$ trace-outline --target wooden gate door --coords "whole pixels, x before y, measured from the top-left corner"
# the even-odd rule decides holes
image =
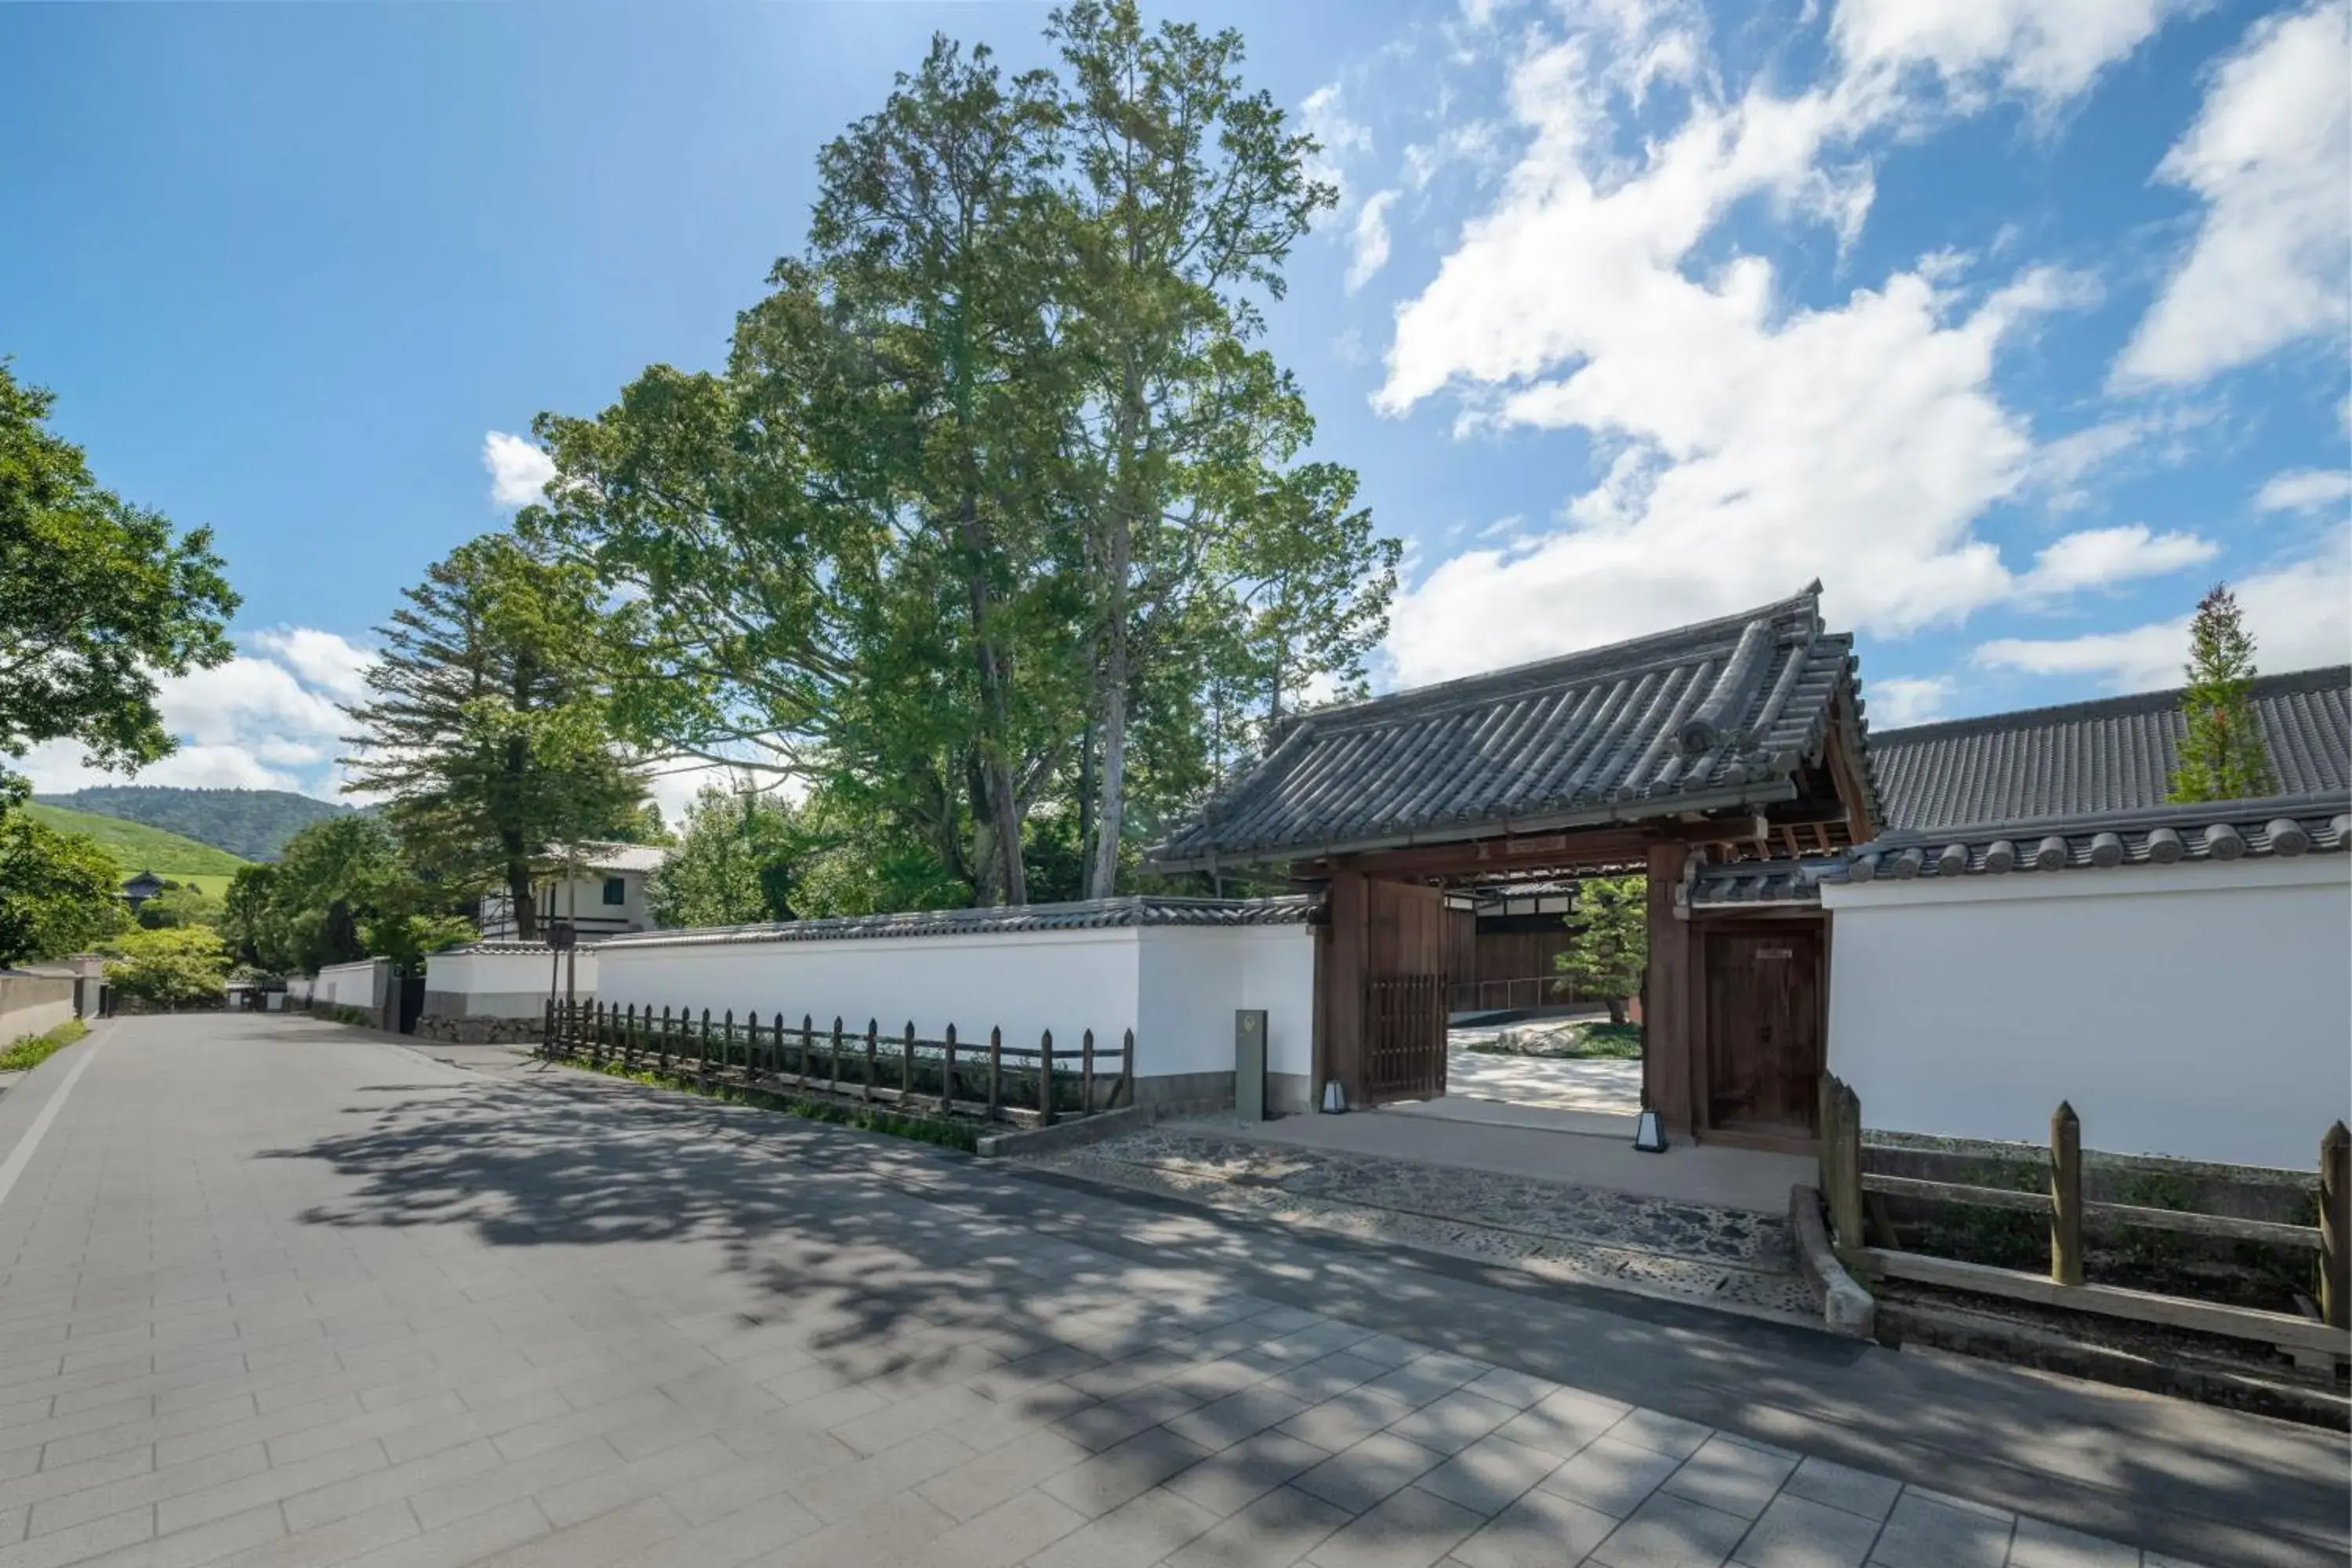
[[[1707,1097],[1711,1126],[1807,1134],[1816,1131],[1818,1080],[1824,1068],[1821,935],[1817,929],[1795,926],[1767,931],[1715,931],[1706,935]]]
[[[1405,883],[1373,881],[1368,884],[1368,960],[1364,1005],[1364,1086],[1368,1103],[1440,1097],[1446,1089],[1446,981],[1448,931],[1443,893],[1439,889]]]

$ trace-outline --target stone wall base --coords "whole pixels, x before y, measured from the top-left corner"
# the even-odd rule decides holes
[[[491,1017],[455,1016],[426,1014],[418,1018],[415,1030],[416,1037],[457,1044],[505,1044],[536,1046],[541,1043],[544,1020],[540,1017]]]

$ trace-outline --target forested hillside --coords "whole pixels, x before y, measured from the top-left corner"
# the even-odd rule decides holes
[[[68,795],[41,795],[35,797],[41,804],[152,826],[250,860],[275,860],[289,838],[306,826],[349,812],[351,807],[286,791],[133,786],[91,786]]]

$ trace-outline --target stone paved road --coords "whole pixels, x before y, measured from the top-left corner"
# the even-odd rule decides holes
[[[1296,1236],[875,1139],[445,1047],[482,1072],[308,1019],[122,1020],[43,1066],[0,1100],[0,1568],[68,1564],[806,1564],[1064,1568],[1646,1563],[2117,1563],[2344,1562],[2347,1454],[2342,1437],[1991,1367],[1885,1352],[1675,1304],[1541,1285],[1474,1265]]]

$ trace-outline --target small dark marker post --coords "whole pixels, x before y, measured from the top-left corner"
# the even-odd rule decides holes
[[[899,1103],[903,1109],[912,1097],[916,1039],[915,1026],[909,1019],[904,1027],[900,1071]]]
[[[878,1022],[870,1018],[865,1039],[864,1064],[865,1068],[862,1098],[868,1104],[872,1103],[877,1074],[877,1055],[878,1040]]]
[[[951,1113],[954,1096],[957,1067],[957,1032],[954,1025],[950,1022],[945,1028],[940,1107],[943,1113]]]
[[[2051,1162],[2051,1277],[2058,1285],[2079,1286],[2084,1282],[2081,1224],[2082,1220],[2080,1119],[2068,1102],[2062,1101],[2052,1117]]]
[[[1052,1035],[1050,1029],[1043,1031],[1041,1037],[1038,1097],[1040,1125],[1050,1126],[1055,1122],[1055,1100],[1053,1073],[1054,1054]]]
[[[990,1037],[987,1074],[987,1112],[991,1121],[995,1121],[1001,1109],[1002,1035],[1001,1026],[992,1027]]]

